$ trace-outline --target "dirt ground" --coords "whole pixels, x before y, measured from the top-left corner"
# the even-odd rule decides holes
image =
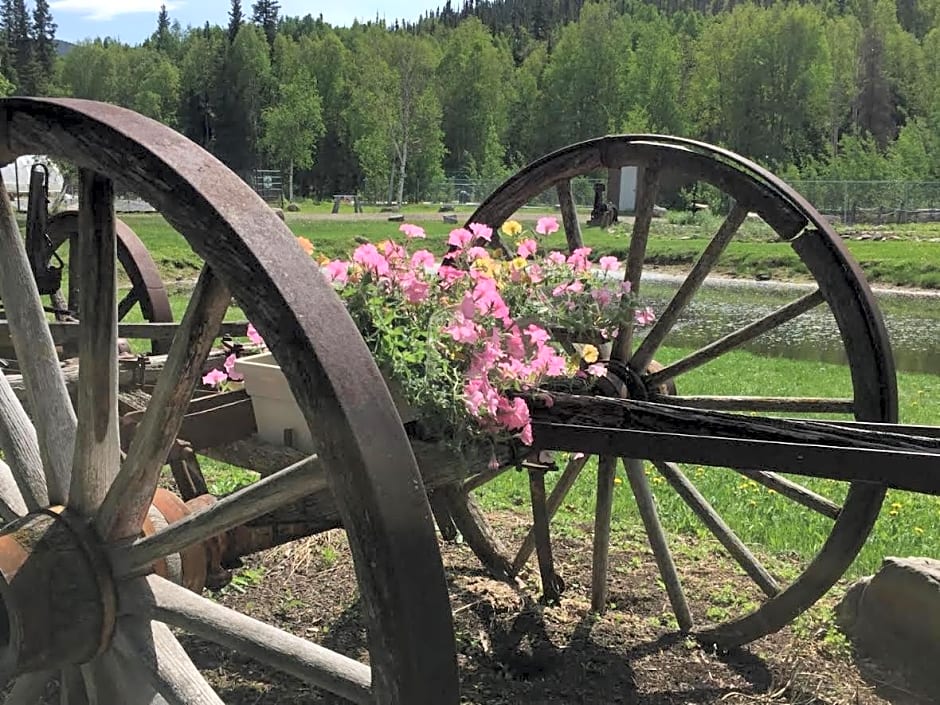
[[[611,553],[610,608],[601,618],[589,612],[590,541],[560,538],[554,545],[559,571],[568,583],[560,607],[539,606],[534,558],[524,578],[530,587],[520,590],[487,578],[467,546],[442,543],[456,629],[463,705],[613,705],[678,705],[767,703],[798,705],[914,705],[923,702],[894,682],[897,678],[867,668],[863,674],[852,660],[847,644],[811,617],[730,654],[706,650],[677,632],[651,553],[636,542],[618,541]],[[358,611],[356,585],[343,533],[333,532],[274,550],[246,564],[239,581],[216,599],[240,610],[353,657],[367,660],[365,631]],[[260,705],[307,703],[338,705],[347,702],[314,690],[217,647],[183,637],[185,646],[227,704]],[[750,599],[745,591],[723,599],[713,588],[732,579],[732,568],[706,551],[692,549],[675,555],[694,614],[720,615],[732,603]],[[496,524],[507,539],[523,530],[520,517],[507,512]]]

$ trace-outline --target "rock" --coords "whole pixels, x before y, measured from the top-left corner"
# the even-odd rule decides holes
[[[286,207],[287,212],[300,212],[300,208],[297,204],[293,203],[289,203]]]
[[[456,224],[458,221],[456,215],[442,215],[443,222],[451,224]]]
[[[838,623],[860,653],[886,669],[904,674],[911,686],[924,692],[930,702],[940,702],[940,566],[940,561],[929,558],[900,558],[888,557],[874,576],[863,578],[851,586],[836,609]]]
[[[667,213],[667,209],[663,207],[659,206],[654,206],[653,211],[653,217],[665,217]]]
[[[403,222],[404,220],[404,215],[402,214],[396,214],[398,215],[393,215],[388,217],[388,221],[391,222]]]
[[[770,273],[764,272],[760,272],[755,275],[755,279],[758,281],[768,281],[772,278]]]
[[[369,239],[363,236],[359,235],[357,235],[354,239],[356,243],[361,244],[369,244]]]
[[[455,210],[453,205],[447,204],[442,204],[439,209],[438,211],[439,213],[452,212]]]
[[[283,210],[279,208],[274,208],[273,210],[277,217],[281,219],[282,221],[285,220],[285,216]]]

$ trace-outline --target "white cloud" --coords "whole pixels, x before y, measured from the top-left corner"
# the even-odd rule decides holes
[[[82,19],[98,21],[105,21],[110,20],[120,15],[140,13],[158,13],[161,5],[166,5],[167,10],[172,10],[179,7],[181,3],[162,0],[54,0],[50,4],[51,9],[55,12],[82,14]]]

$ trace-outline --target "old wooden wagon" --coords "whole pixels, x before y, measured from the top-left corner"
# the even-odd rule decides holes
[[[622,461],[680,629],[716,645],[741,645],[783,627],[817,601],[842,575],[864,543],[889,487],[939,494],[935,428],[898,426],[895,372],[888,337],[867,283],[826,220],[779,179],[732,153],[693,141],[654,135],[604,137],[560,150],[535,162],[499,187],[469,220],[497,227],[536,195],[556,188],[570,248],[582,246],[570,180],[583,174],[635,165],[641,181],[625,276],[638,290],[657,188],[670,177],[701,181],[721,190],[734,205],[667,307],[642,339],[625,323],[615,339],[603,394],[553,394],[551,405],[532,399],[534,452],[507,448],[498,467],[488,467],[488,454],[453,457],[438,444],[411,436],[376,365],[338,297],[280,219],[251,189],[214,158],[175,132],[128,110],[83,100],[3,99],[1,159],[27,153],[53,154],[80,167],[80,212],[48,219],[37,195],[24,242],[7,198],[0,203],[0,285],[5,317],[2,340],[12,365],[0,379],[0,516],[0,673],[9,684],[7,704],[35,703],[50,679],[60,679],[63,703],[220,703],[169,628],[191,632],[357,703],[445,705],[459,700],[453,624],[434,522],[446,539],[460,534],[494,575],[510,581],[536,552],[545,600],[556,600],[565,586],[553,563],[550,522],[591,455],[598,457],[592,605],[604,610],[615,468]],[[369,632],[369,666],[227,608],[199,594],[224,585],[242,556],[340,526],[349,537]],[[655,355],[750,212],[756,214],[797,252],[816,284],[811,292],[674,362],[659,365]],[[852,379],[847,397],[682,396],[681,376],[818,307],[828,308],[842,342]],[[786,583],[762,565],[689,479],[680,462],[728,468],[832,522],[817,556]],[[648,460],[766,596],[762,603],[727,621],[715,623],[691,614],[642,465]],[[245,323],[222,324],[233,298],[266,339],[313,439],[316,454],[260,439],[247,393],[197,394],[201,375],[234,348],[221,334],[241,335]],[[172,323],[165,292],[143,247],[113,213],[114,182],[152,203],[206,262],[181,322]],[[529,473],[533,527],[513,552],[500,544],[472,492],[512,467]],[[214,457],[261,473],[262,479],[223,499],[209,496],[197,457]],[[792,475],[828,477],[849,485],[838,504],[802,486]],[[544,477],[556,467],[539,462],[541,449],[572,452],[550,495]],[[54,252],[67,240],[71,243],[66,291]],[[148,355],[127,354],[119,338],[153,340]],[[115,266],[123,266],[133,286],[119,301],[115,283]],[[158,489],[162,468],[170,463],[176,492]],[[148,324],[118,322],[138,303]],[[787,413],[842,415],[842,420],[787,419]]]

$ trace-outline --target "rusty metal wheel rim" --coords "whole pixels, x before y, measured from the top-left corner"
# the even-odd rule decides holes
[[[228,304],[228,290],[256,324],[289,380],[314,437],[349,537],[369,632],[372,700],[377,703],[457,703],[458,695],[453,630],[444,574],[426,498],[413,455],[386,386],[346,309],[310,258],[304,257],[289,230],[249,187],[213,157],[168,127],[125,109],[92,101],[16,98],[0,101],[3,117],[2,159],[36,150],[74,162],[89,173],[91,193],[106,192],[114,178],[152,203],[212,267],[204,270],[198,287],[217,292],[215,307]],[[151,493],[133,497],[133,510],[114,485],[103,501],[93,500],[99,532],[113,533],[149,504]],[[190,336],[211,341],[217,328],[201,331],[184,321]],[[107,218],[107,213],[92,212],[89,218]]]
[[[785,241],[789,241],[815,277],[838,324],[843,345],[848,353],[857,419],[893,423],[897,421],[897,391],[893,357],[884,323],[864,275],[826,219],[788,185],[760,166],[729,151],[700,142],[662,135],[617,135],[590,140],[567,147],[536,160],[498,187],[466,221],[484,223],[496,229],[532,198],[549,189],[564,186],[570,191],[570,181],[574,176],[630,164],[672,168],[718,187],[749,211],[756,211]],[[845,572],[871,531],[885,495],[885,488],[865,483],[851,483],[843,508],[825,542],[797,580],[749,615],[699,631],[701,639],[726,646],[741,645],[782,628],[817,601]],[[489,542],[488,531],[481,531],[478,555],[498,573],[511,562],[494,560],[493,555],[504,556],[502,547]]]

